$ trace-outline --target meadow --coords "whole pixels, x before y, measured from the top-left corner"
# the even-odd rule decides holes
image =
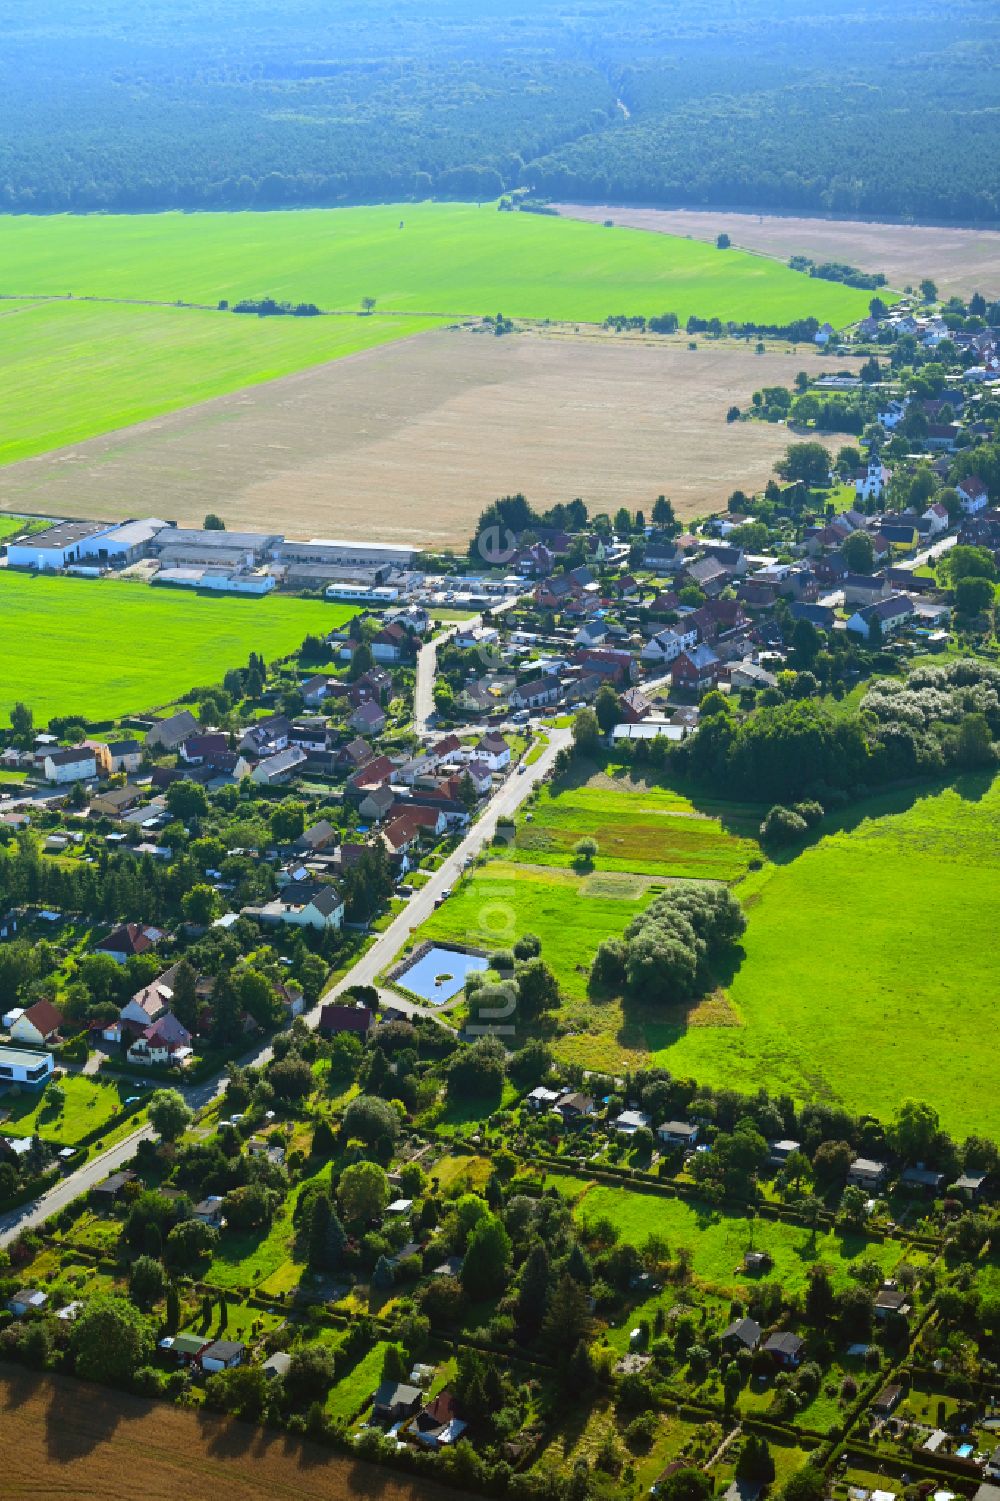
[[[745,956],[728,992],[739,1026],[689,1029],[666,1040],[654,1054],[656,1063],[705,1083],[752,1091],[762,1084],[802,1099],[820,1098],[887,1119],[909,1098],[929,1101],[953,1135],[1000,1133],[1000,1104],[990,1037],[995,1026],[996,993],[995,946],[1000,914],[1000,779],[988,786],[981,775],[934,793],[886,795],[863,806],[862,812],[785,864],[769,866],[738,889],[750,919],[743,943]]]
[[[638,891],[624,897],[589,896],[581,879],[571,872],[527,867],[493,861],[459,885],[452,896],[422,925],[419,936],[494,949],[506,948],[525,931],[536,934],[541,940],[543,957],[556,974],[566,997],[582,1001],[586,996],[590,965],[601,940],[621,933],[646,902],[645,883],[639,883]]]
[[[748,1279],[742,1268],[742,1257],[750,1245],[771,1255],[774,1269],[770,1273],[788,1293],[805,1291],[808,1267],[818,1261],[827,1266],[833,1285],[839,1290],[850,1284],[852,1266],[863,1259],[875,1260],[886,1274],[902,1260],[912,1260],[912,1254],[895,1241],[868,1240],[865,1236],[829,1231],[815,1234],[805,1228],[757,1217],[752,1226],[749,1219],[686,1200],[593,1184],[576,1202],[573,1216],[585,1225],[606,1217],[618,1228],[622,1240],[640,1246],[652,1232],[664,1239],[673,1255],[682,1246],[692,1251],[692,1273],[698,1280],[735,1297],[747,1293]]]
[[[776,322],[811,315],[839,326],[866,315],[869,293],[809,279],[774,260],[674,237],[535,215],[498,213],[494,204],[421,203],[288,212],[69,216],[0,218],[0,251],[7,289],[19,295],[90,296],[212,303],[262,295],[357,311],[364,297],[375,297],[379,311],[489,315],[601,321],[611,312],[676,314]]]
[[[227,393],[394,341],[436,325],[441,320],[417,317],[255,318],[210,310],[57,300],[49,301],[0,302],[0,398],[6,418],[0,441],[0,463],[11,463]]]
[[[135,1092],[128,1081],[104,1082],[79,1074],[69,1074],[61,1081],[65,1104],[56,1109],[49,1089],[37,1096],[28,1094],[0,1099],[0,1130],[8,1136],[25,1136],[37,1134],[44,1140],[71,1147],[106,1125],[122,1112],[125,1098]],[[128,1126],[133,1130],[141,1121],[133,1117]]]
[[[350,607],[292,598],[250,598],[216,597],[151,588],[145,584],[3,573],[0,577],[0,720],[6,721],[16,700],[29,704],[39,725],[55,715],[77,713],[97,722],[166,705],[192,688],[220,683],[227,669],[244,664],[253,650],[269,661],[291,653],[310,632],[329,631],[352,615]]]
[[[761,857],[756,840],[735,835],[719,819],[702,813],[682,794],[659,788],[616,789],[603,786],[585,786],[554,792],[544,786],[537,801],[520,815],[510,856],[523,863],[567,868],[574,866],[574,845],[584,836],[595,838],[600,850],[593,864],[597,871],[630,872],[654,876],[731,881],[745,873],[752,859]]]

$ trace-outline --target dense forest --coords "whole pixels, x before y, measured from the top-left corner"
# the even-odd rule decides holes
[[[32,8],[0,0],[0,80],[7,119],[18,123],[0,142],[0,211],[268,207],[431,196],[483,198],[523,186],[543,195],[655,204],[821,211],[981,223],[1000,220],[1000,111],[997,107],[1000,12],[975,0],[846,11],[831,0],[595,0],[586,6],[511,0],[339,0],[47,0]]]

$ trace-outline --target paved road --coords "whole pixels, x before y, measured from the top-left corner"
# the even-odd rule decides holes
[[[930,561],[938,559],[958,542],[957,534],[951,534],[919,552],[911,559],[900,561],[892,566],[909,571],[925,565]]]
[[[359,960],[304,1018],[309,1026],[317,1027],[323,1001],[337,997],[353,984],[374,984],[377,976],[390,965],[414,929],[434,910],[435,902],[445,889],[455,886],[465,866],[466,859],[491,842],[500,816],[513,813],[550,770],[559,750],[572,742],[570,730],[548,730],[548,743],[538,760],[521,772],[513,772],[501,786],[461,842],[422,888],[414,891],[406,906]],[[129,1160],[141,1140],[156,1135],[148,1124],[92,1159],[50,1189],[42,1198],[0,1216],[0,1246],[12,1240],[21,1230],[35,1226],[67,1206]],[[183,1091],[192,1109],[202,1109],[226,1089],[225,1074]],[[240,1060],[240,1064],[256,1066],[267,1062],[272,1055],[271,1044],[263,1044]],[[406,1011],[409,1004],[392,997],[391,1003]],[[432,1015],[433,1008],[413,1008]],[[440,1025],[448,1025],[443,1017],[435,1016]]]
[[[435,712],[433,694],[436,671],[437,648],[451,639],[459,628],[476,627],[482,623],[482,615],[473,615],[442,630],[423,644],[417,656],[414,696],[414,721],[416,733],[421,737],[433,733],[431,722]],[[519,602],[520,596],[515,595],[504,599],[490,609],[491,616],[495,617],[511,609]],[[433,605],[429,609],[433,615]]]

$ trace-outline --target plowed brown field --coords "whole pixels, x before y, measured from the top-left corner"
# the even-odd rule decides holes
[[[15,1499],[68,1497],[76,1501],[170,1501],[233,1497],[243,1501],[437,1501],[455,1501],[464,1494],[334,1454],[325,1448],[237,1422],[110,1391],[61,1377],[49,1377],[5,1367],[0,1375],[0,1427],[3,1433],[0,1497]]]
[[[721,231],[729,234],[734,246],[771,255],[786,261],[794,254],[804,254],[817,261],[843,261],[870,273],[883,272],[892,288],[916,287],[925,276],[935,281],[941,294],[967,296],[977,290],[986,295],[1000,295],[1000,232],[919,225],[899,225],[861,221],[749,214],[724,211],[662,210],[592,205],[557,204],[563,215],[600,223],[609,218],[619,225],[714,241]]]
[[[438,330],[195,406],[0,470],[0,509],[86,517],[161,515],[185,524],[199,524],[208,510],[220,513],[232,527],[283,530],[288,536],[360,537],[441,545],[465,543],[481,510],[499,495],[521,491],[540,506],[581,496],[593,509],[648,508],[659,493],[670,495],[682,517],[719,509],[734,488],[761,488],[790,437],[783,425],[725,423],[730,404],[746,405],[754,388],[763,384],[791,384],[797,371],[840,369],[806,349],[755,355],[751,346],[702,340],[690,351],[687,339],[617,336],[594,329],[531,329],[503,338],[454,329]]]

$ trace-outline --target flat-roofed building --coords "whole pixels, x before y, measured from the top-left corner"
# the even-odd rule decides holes
[[[151,539],[150,550],[164,568],[205,567],[234,568],[254,567],[276,553],[283,539],[280,534],[196,529],[166,526]]]
[[[48,1052],[18,1048],[0,1046],[0,1083],[14,1083],[31,1088],[42,1088],[51,1076],[53,1071],[53,1055]]]
[[[410,568],[421,551],[419,547],[400,544],[334,539],[314,539],[307,542],[283,540],[278,555],[283,563],[308,563],[324,565],[328,564],[343,568],[382,568],[387,567]]]
[[[92,555],[87,549],[94,548],[101,539],[118,529],[118,523],[111,521],[80,521],[60,522],[20,542],[10,544],[7,551],[8,566],[57,571]]]

